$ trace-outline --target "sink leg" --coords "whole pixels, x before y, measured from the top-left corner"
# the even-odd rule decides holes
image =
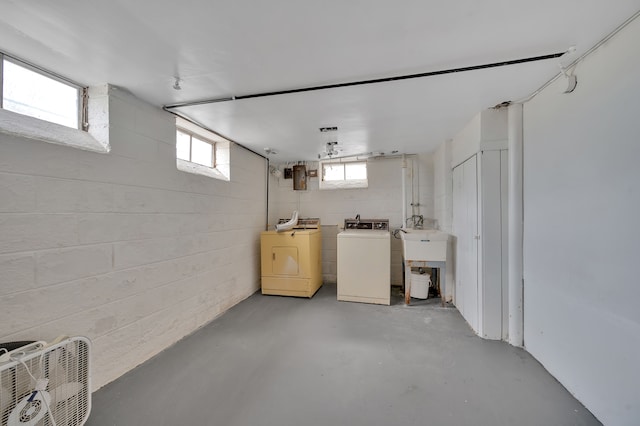
[[[443,308],[446,304],[446,293],[445,289],[446,289],[445,285],[446,271],[446,266],[442,266],[440,269],[439,277],[440,285],[441,301],[441,305]]]
[[[406,305],[410,305],[410,301],[411,281],[411,263],[412,262],[408,261],[405,264],[405,303]]]

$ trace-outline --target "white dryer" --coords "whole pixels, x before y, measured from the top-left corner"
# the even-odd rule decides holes
[[[337,239],[337,300],[344,301],[389,305],[391,288],[390,279],[390,236],[388,219],[345,219],[345,231],[338,234]]]

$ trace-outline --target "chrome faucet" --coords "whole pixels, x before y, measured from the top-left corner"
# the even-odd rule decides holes
[[[408,223],[410,220],[412,223],[412,227],[416,229],[422,229],[424,223],[424,219],[423,215],[412,215],[412,216],[406,219],[405,223]]]
[[[355,218],[357,224],[359,224],[360,220],[360,214],[357,214]]]

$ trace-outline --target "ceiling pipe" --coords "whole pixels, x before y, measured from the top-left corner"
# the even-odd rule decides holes
[[[163,106],[165,110],[216,103],[238,100],[257,98],[323,90],[363,85],[383,83],[411,79],[430,77],[448,74],[480,70],[491,68],[513,65],[559,58],[567,52],[559,52],[545,55],[498,62],[443,70],[373,79],[307,87],[251,94],[210,99],[196,101],[171,104]]]
[[[242,148],[258,156],[263,158],[268,159],[268,157],[245,146],[239,143],[228,137],[223,135],[208,127],[196,121],[185,115],[175,111],[171,111],[165,107],[163,107],[163,111],[164,110],[172,114],[192,123],[197,126],[214,134]]]
[[[559,73],[545,83],[535,91],[526,97],[512,102],[515,103],[525,103],[531,100],[563,75],[566,75],[566,70],[570,70],[575,67],[587,57],[625,28],[636,19],[640,17],[640,9],[630,17],[588,50],[574,60]],[[569,81],[569,89],[574,83],[574,81]],[[566,93],[571,93],[575,88],[575,84],[573,89],[565,92]]]

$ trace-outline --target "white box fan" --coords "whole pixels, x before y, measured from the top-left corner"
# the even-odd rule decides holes
[[[0,426],[76,426],[83,425],[89,417],[91,406],[90,362],[90,341],[83,337],[61,337],[51,343],[41,342],[34,342],[7,352],[5,347],[0,354]]]

